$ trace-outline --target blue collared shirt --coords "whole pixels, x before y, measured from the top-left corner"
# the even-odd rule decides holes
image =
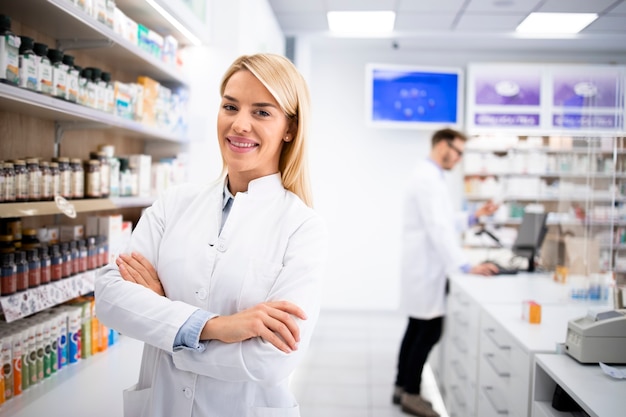
[[[201,352],[206,349],[206,342],[201,342],[200,337],[201,331],[208,320],[216,316],[216,315],[201,309],[197,309],[180,328],[175,338],[173,346],[174,350],[179,349],[189,349]],[[228,181],[225,181],[223,196],[223,209],[220,233],[231,210],[234,197],[227,187]]]

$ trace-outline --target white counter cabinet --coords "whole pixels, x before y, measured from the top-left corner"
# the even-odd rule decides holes
[[[519,274],[519,275],[488,278],[464,275],[451,277],[451,289],[448,299],[448,310],[444,334],[439,351],[438,363],[441,368],[437,374],[442,380],[438,381],[443,390],[446,406],[451,417],[487,417],[494,416],[525,417],[530,415],[534,355],[538,353],[555,353],[557,344],[565,341],[568,320],[585,315],[590,309],[608,309],[608,304],[590,303],[572,303],[567,296],[567,287],[553,282],[548,275]],[[522,308],[524,300],[534,300],[542,305],[542,324],[531,324],[522,319]]]
[[[532,407],[532,417],[559,417],[575,415],[570,412],[561,412],[552,408],[552,398],[557,384],[574,399],[577,404],[591,417],[616,417],[626,415],[626,380],[616,380],[604,374],[598,365],[582,365],[572,358],[565,354],[555,355],[540,354],[535,356],[535,378],[533,386]]]

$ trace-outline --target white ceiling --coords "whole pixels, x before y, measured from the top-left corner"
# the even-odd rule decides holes
[[[548,49],[552,48],[593,49],[626,53],[626,0],[268,0],[286,36],[330,37],[325,14],[329,11],[348,11],[391,10],[396,11],[396,21],[393,35],[377,38],[379,42],[395,42],[401,48],[495,48],[512,47]],[[530,12],[591,12],[599,14],[599,18],[577,35],[553,37],[549,39],[523,38],[514,33],[516,27]]]

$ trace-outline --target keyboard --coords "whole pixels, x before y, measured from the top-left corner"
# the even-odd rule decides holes
[[[519,270],[519,269],[515,268],[511,268],[505,267],[493,261],[486,261],[483,263],[489,263],[497,267],[498,271],[495,275],[513,275],[518,274]]]

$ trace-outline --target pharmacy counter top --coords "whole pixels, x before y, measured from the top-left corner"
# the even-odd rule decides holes
[[[143,347],[143,343],[121,335],[118,343],[103,352],[66,367],[53,376],[28,389],[23,393],[0,406],[0,417],[62,416],[67,417],[111,417],[123,415],[122,391],[137,382]]]
[[[552,274],[540,273],[519,273],[515,275],[503,275],[488,277],[475,275],[459,274],[452,275],[451,279],[456,287],[464,291],[479,304],[496,303],[501,304],[516,303],[526,300],[532,300],[540,304],[568,304],[574,302],[569,298],[570,289],[569,285],[555,282],[552,278]],[[596,302],[586,302],[586,304],[592,305]]]

